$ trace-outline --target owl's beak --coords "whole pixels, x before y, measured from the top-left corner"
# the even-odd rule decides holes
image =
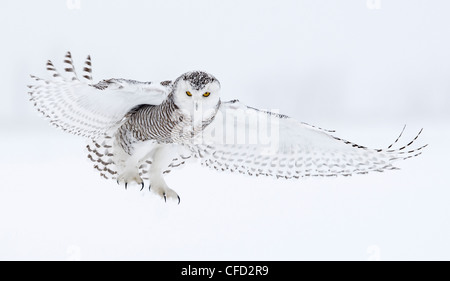
[[[194,103],[194,109],[197,113],[198,112],[202,110],[202,107],[199,100],[195,100]]]
[[[193,120],[195,122],[200,122],[198,121],[202,120],[202,105],[199,100],[195,100],[194,103],[194,110],[193,115],[194,113]]]

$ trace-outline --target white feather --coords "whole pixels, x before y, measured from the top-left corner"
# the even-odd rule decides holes
[[[359,174],[374,171],[380,172],[386,170],[397,169],[391,164],[397,160],[405,159],[419,155],[425,146],[407,151],[406,148],[414,142],[418,136],[406,146],[395,150],[372,149],[352,143],[329,134],[329,132],[295,120],[286,116],[272,113],[248,107],[237,101],[222,103],[215,120],[204,131],[202,142],[195,147],[198,157],[202,158],[202,164],[220,171],[238,172],[256,176],[261,175],[288,178],[297,178],[307,176],[329,176]],[[271,130],[265,130],[268,126]]]
[[[156,105],[161,103],[168,96],[169,88],[158,83],[140,82],[132,80],[116,79],[104,80],[95,85],[89,84],[78,80],[76,74],[72,70],[70,53],[67,54],[65,60],[68,65],[67,69],[71,69],[68,73],[70,79],[65,79],[57,73],[52,63],[48,61],[47,68],[52,76],[48,81],[31,75],[37,84],[29,86],[31,99],[38,111],[42,112],[44,116],[48,118],[53,125],[69,132],[91,138],[102,136],[106,132],[118,126],[126,114],[138,105],[145,104]]]

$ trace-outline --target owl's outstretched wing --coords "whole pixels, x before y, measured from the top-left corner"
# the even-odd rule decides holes
[[[30,86],[30,99],[38,110],[49,120],[51,124],[71,133],[91,138],[96,138],[119,125],[127,113],[134,108],[143,104],[158,105],[165,99],[170,91],[171,82],[167,81],[159,83],[145,82],[123,79],[112,79],[104,80],[96,84],[92,83],[90,55],[86,60],[82,75],[83,82],[79,79],[75,71],[70,52],[68,52],[64,59],[66,77],[61,76],[56,70],[52,62],[47,61],[47,69],[53,78],[47,80],[32,76],[36,83]]]
[[[361,174],[373,171],[383,172],[381,171],[396,169],[393,165],[395,161],[420,155],[424,146],[413,149],[409,148],[418,137],[420,133],[410,142],[406,145],[397,149],[392,149],[390,145],[387,149],[371,149],[334,136],[328,131],[297,121],[287,116],[260,110],[246,106],[238,101],[222,103],[214,121],[204,130],[202,142],[197,144],[194,149],[204,165],[220,171],[231,171],[256,176],[271,176],[279,178],[296,178],[308,176],[328,176]]]

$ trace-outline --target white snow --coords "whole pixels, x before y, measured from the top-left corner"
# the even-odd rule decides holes
[[[136,185],[126,191],[114,182],[101,179],[86,159],[83,144],[77,137],[63,134],[50,127],[10,134],[1,140],[1,147],[6,148],[1,162],[2,180],[0,191],[0,259],[71,259],[75,257],[82,259],[149,259],[153,260],[228,259],[250,260],[347,259],[365,260],[373,256],[368,250],[373,244],[380,249],[380,259],[448,259],[450,226],[448,199],[450,195],[448,178],[446,174],[446,147],[450,139],[450,132],[430,126],[425,129],[423,139],[429,142],[430,146],[421,157],[398,163],[403,170],[343,178],[311,179],[292,181],[253,178],[231,174],[221,174],[195,164],[167,175],[167,183],[180,194],[182,201],[180,205],[168,203],[147,192],[139,192]],[[369,134],[391,136],[383,131],[360,128],[359,133],[369,141]]]

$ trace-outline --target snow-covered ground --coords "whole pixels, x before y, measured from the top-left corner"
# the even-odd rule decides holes
[[[66,260],[131,259],[156,260],[349,260],[450,259],[450,183],[448,169],[450,134],[450,36],[448,12],[450,5],[449,1],[220,1],[198,0],[190,1],[156,0],[131,5],[129,1],[81,1],[8,1],[0,9],[0,33],[7,44],[1,45],[0,142],[0,259]],[[397,164],[402,170],[343,178],[315,178],[295,181],[277,180],[219,173],[194,164],[167,175],[167,183],[181,195],[181,205],[167,203],[148,192],[141,192],[133,185],[126,191],[113,182],[101,179],[92,168],[85,155],[83,139],[63,133],[49,126],[33,109],[26,96],[28,74],[45,75],[44,66],[46,59],[52,59],[59,69],[66,50],[71,50],[76,64],[80,68],[85,55],[92,54],[94,79],[121,77],[142,80],[171,80],[187,70],[202,69],[211,72],[221,80],[224,100],[238,98],[245,103],[260,108],[276,109],[297,119],[337,131],[336,135],[370,147],[386,147],[396,138],[404,124],[408,124],[403,141],[408,142],[422,126],[424,130],[418,144],[429,144],[424,155]]]
[[[147,192],[139,192],[137,186],[125,190],[114,182],[101,179],[92,168],[85,156],[83,142],[76,137],[63,134],[49,127],[38,132],[32,130],[10,135],[0,141],[0,145],[5,148],[1,162],[2,180],[0,192],[0,259],[149,259],[153,260],[228,259],[248,260],[349,259],[449,259],[450,214],[449,209],[450,187],[447,172],[448,153],[444,153],[450,140],[450,131],[430,126],[424,130],[423,139],[431,144],[421,157],[398,163],[403,170],[344,178],[310,179],[295,181],[276,180],[218,173],[195,164],[167,175],[168,184],[181,195],[182,204],[167,203]],[[360,128],[353,135],[366,143],[374,143],[372,136],[378,139],[396,137],[383,131]]]

